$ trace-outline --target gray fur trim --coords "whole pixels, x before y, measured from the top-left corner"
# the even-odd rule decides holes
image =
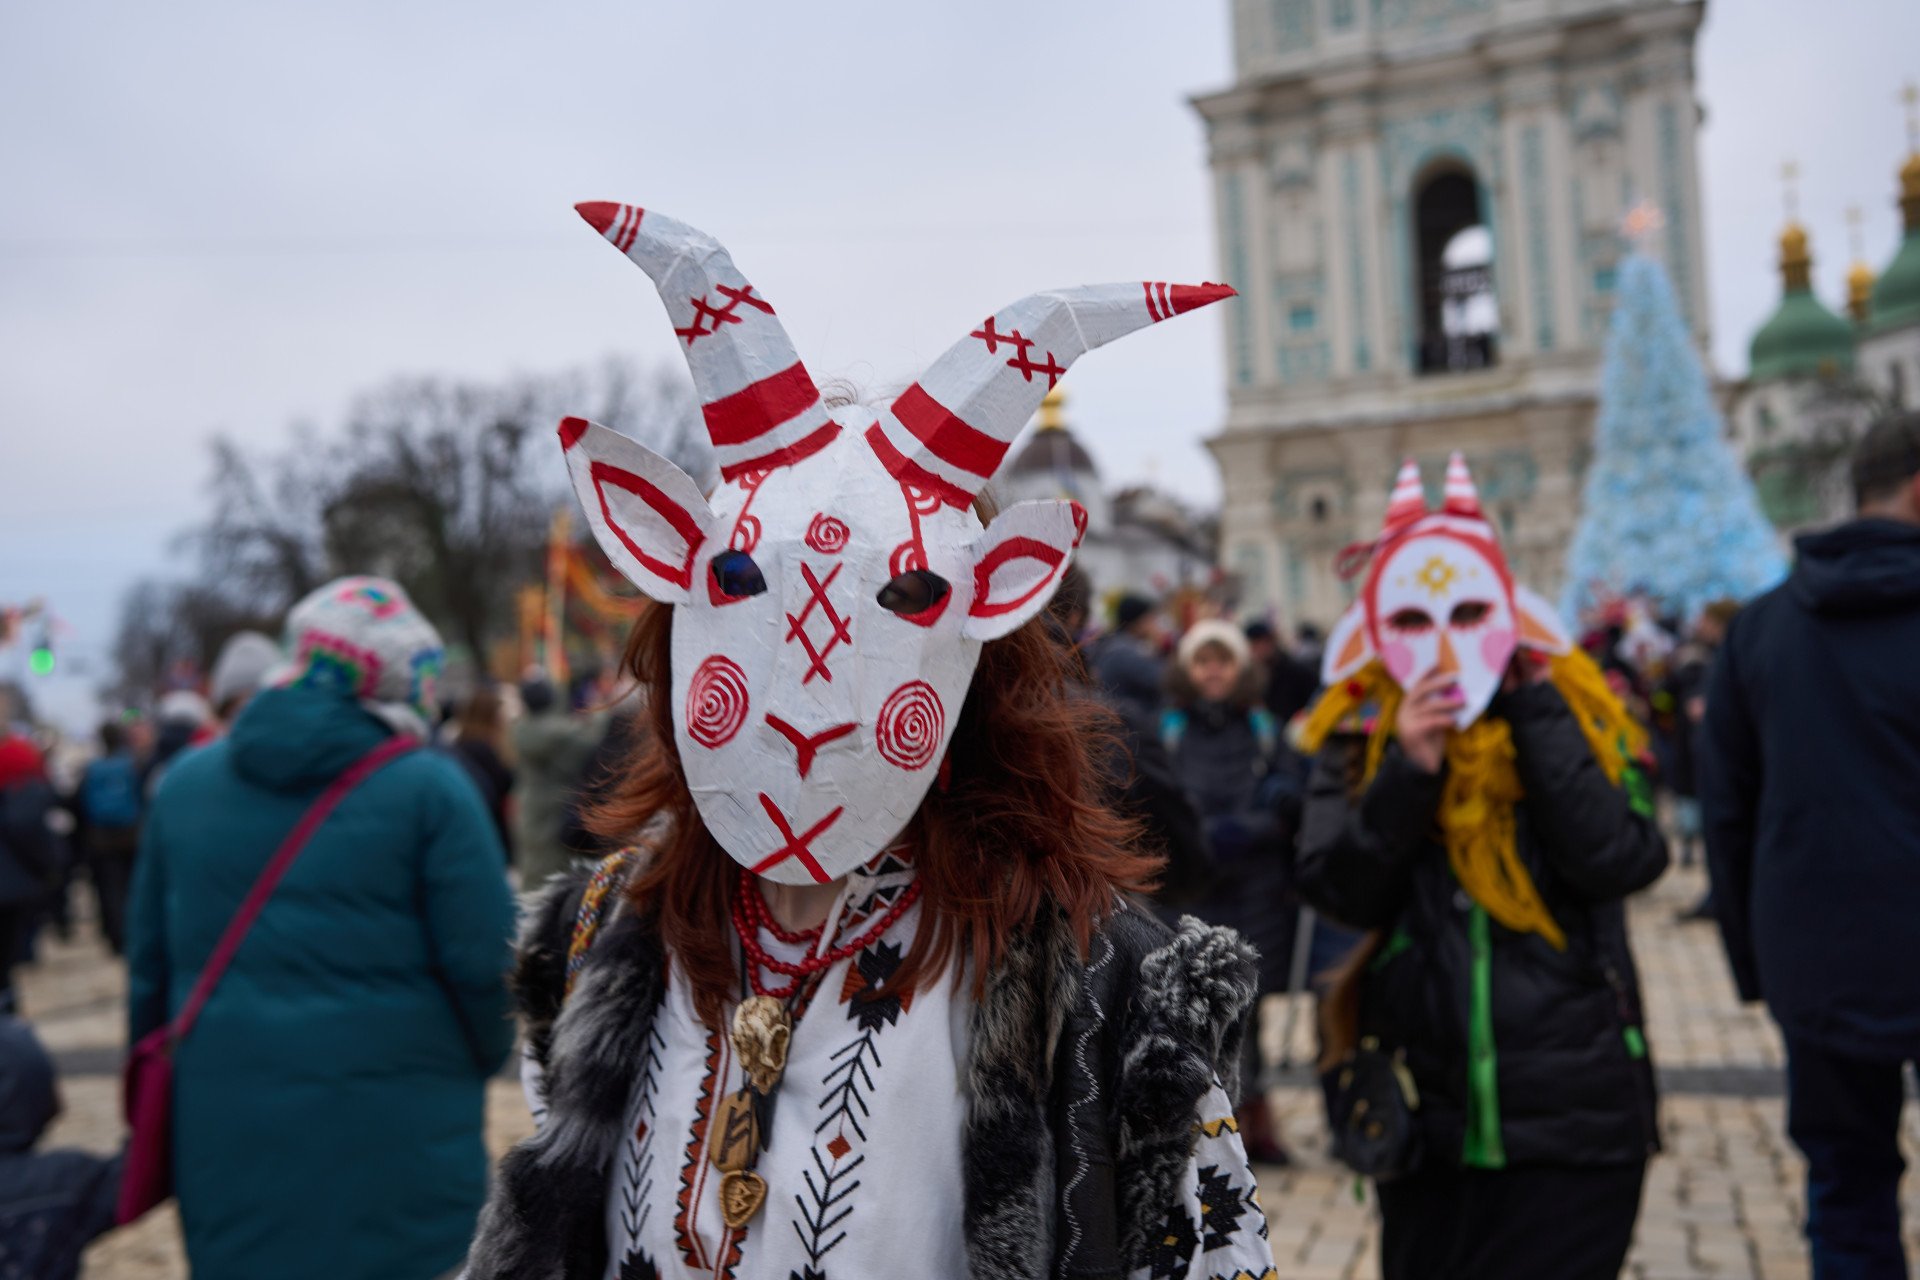
[[[571,924],[589,877],[583,872],[566,872],[551,877],[542,888],[522,898],[515,961],[510,980],[529,1049],[543,1070],[547,1064],[553,1023],[560,1013]]]
[[[465,1280],[565,1280],[598,1275],[605,1249],[604,1210],[611,1161],[622,1130],[627,1095],[661,997],[664,964],[653,922],[634,914],[622,901],[614,908],[552,1030],[544,1080],[548,1112],[540,1131],[508,1153],[498,1170],[469,1254]]]
[[[1138,986],[1114,1092],[1120,1131],[1117,1189],[1122,1256],[1131,1268],[1145,1264],[1149,1232],[1162,1222],[1193,1150],[1198,1105],[1216,1078],[1235,1096],[1240,1039],[1257,990],[1256,953],[1233,930],[1208,926],[1192,917],[1183,917],[1176,938],[1141,961]]]
[[[1079,962],[1072,938],[1054,918],[1046,915],[1009,941],[1001,964],[988,974],[984,992],[971,1014],[969,1058],[965,1080],[969,1103],[964,1137],[965,1223],[971,1280],[1035,1280],[1048,1274],[1053,1253],[1054,1155],[1048,1112],[1054,1050],[1079,989]]]

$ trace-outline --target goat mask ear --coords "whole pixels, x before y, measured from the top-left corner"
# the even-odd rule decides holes
[[[624,436],[585,419],[569,417],[558,428],[572,483],[596,540],[616,567],[650,598],[668,604],[687,603],[694,584],[696,558],[714,523],[710,508],[693,480],[673,463]]]
[[[1539,594],[1524,586],[1516,585],[1514,594],[1518,628],[1518,643],[1520,647],[1549,656],[1561,656],[1573,650],[1573,641],[1564,628],[1557,610]]]
[[[974,543],[974,591],[962,632],[967,639],[985,641],[1007,635],[1046,607],[1087,527],[1087,514],[1077,501],[1044,500],[1019,503],[998,515]]]
[[[1375,652],[1366,622],[1365,604],[1357,599],[1337,621],[1327,637],[1323,653],[1321,681],[1329,686],[1354,676],[1374,658]]]

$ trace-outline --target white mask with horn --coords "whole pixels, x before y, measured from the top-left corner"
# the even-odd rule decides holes
[[[675,606],[671,642],[673,722],[684,773],[704,823],[734,860],[777,883],[826,883],[867,862],[896,839],[917,810],[943,759],[984,642],[1008,634],[1045,607],[1085,529],[1086,513],[1071,501],[1022,502],[983,527],[971,505],[1044,395],[1080,354],[1135,330],[1234,294],[1226,285],[1113,284],[1035,293],[988,317],[886,408],[826,407],[775,314],[711,236],[656,213],[613,203],[586,203],[578,212],[654,281],[681,340],[720,466],[721,484],[709,500],[677,466],[622,435],[573,417],[559,428],[572,479],[596,538],[618,569],[650,598]]]
[[[1452,676],[1458,699],[1456,722],[1462,729],[1480,717],[1497,692],[1516,647],[1551,657],[1566,653],[1572,646],[1552,607],[1536,593],[1515,584],[1493,528],[1484,515],[1464,458],[1456,452],[1449,461],[1442,506],[1435,512],[1427,508],[1417,465],[1410,458],[1403,463],[1357,599],[1334,627],[1326,644],[1322,676],[1328,686],[1351,678],[1377,657],[1395,683],[1406,689],[1435,670]]]

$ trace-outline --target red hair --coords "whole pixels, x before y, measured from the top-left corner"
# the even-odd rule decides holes
[[[1106,806],[1102,759],[1122,759],[1112,715],[1094,698],[1077,694],[1072,654],[1048,634],[1044,617],[985,645],[949,748],[947,782],[930,790],[905,833],[922,887],[922,920],[893,984],[904,990],[938,979],[951,963],[957,981],[963,956],[975,959],[974,990],[977,997],[1012,933],[1047,909],[1060,911],[1084,952],[1096,923],[1117,905],[1118,895],[1147,890],[1162,860],[1135,848],[1136,827]],[[673,732],[670,659],[671,607],[653,605],[640,615],[628,640],[623,665],[641,686],[651,730],[625,765],[622,778],[589,817],[594,831],[624,842],[658,821],[642,840],[654,856],[627,889],[636,908],[656,914],[663,942],[691,983],[696,1011],[714,1029],[740,984],[732,950],[730,906],[738,866],[713,839],[699,816],[681,768]]]

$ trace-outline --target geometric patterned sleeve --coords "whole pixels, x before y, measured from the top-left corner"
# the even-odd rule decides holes
[[[1178,1197],[1165,1222],[1149,1240],[1148,1264],[1130,1273],[1129,1280],[1277,1280],[1268,1237],[1267,1218],[1258,1200],[1256,1181],[1239,1136],[1233,1107],[1217,1079],[1199,1106],[1200,1125],[1196,1143],[1182,1177]]]

